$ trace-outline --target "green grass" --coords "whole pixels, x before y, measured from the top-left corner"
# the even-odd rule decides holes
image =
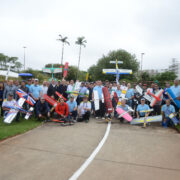
[[[180,133],[180,125],[177,125],[176,127]]]
[[[20,118],[20,122],[16,122],[14,121],[10,124],[5,124],[2,119],[1,117],[0,124],[0,141],[9,137],[10,137],[20,134],[25,133],[25,132],[34,128],[40,125],[42,123],[38,121],[33,117],[32,117],[28,120],[26,120],[22,118]]]

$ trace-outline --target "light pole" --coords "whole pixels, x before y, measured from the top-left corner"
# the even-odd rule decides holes
[[[25,69],[25,49],[28,48],[24,46],[23,49],[24,47],[24,71]]]
[[[143,72],[142,71],[143,61],[143,57],[145,53],[141,53],[141,79],[142,81],[142,76]]]

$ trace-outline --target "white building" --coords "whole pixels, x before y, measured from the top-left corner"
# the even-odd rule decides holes
[[[172,60],[172,63],[169,67],[169,71],[171,71],[175,73],[177,77],[177,79],[179,79],[180,81],[180,63],[177,61],[176,60],[174,57]]]

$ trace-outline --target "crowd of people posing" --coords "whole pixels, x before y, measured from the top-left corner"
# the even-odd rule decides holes
[[[63,80],[56,81],[53,79],[50,81],[44,81],[41,86],[38,79],[30,79],[27,81],[17,81],[10,80],[6,82],[0,82],[0,97],[1,117],[7,113],[7,109],[2,107],[8,104],[9,105],[13,105],[19,97],[16,92],[18,88],[29,94],[36,101],[35,108],[35,114],[38,119],[48,119],[52,118],[59,119],[63,120],[63,125],[76,123],[78,121],[83,121],[88,122],[91,115],[93,114],[95,118],[100,119],[98,118],[105,119],[107,109],[105,105],[103,93],[102,88],[107,87],[110,94],[114,111],[114,117],[118,118],[119,117],[116,111],[116,107],[118,106],[127,112],[129,106],[130,107],[135,110],[131,115],[138,118],[143,117],[147,114],[141,110],[146,110],[150,109],[150,102],[145,99],[144,96],[148,90],[155,95],[161,88],[158,82],[154,82],[149,85],[140,83],[136,84],[126,83],[124,80],[120,85],[115,82],[111,82],[107,81],[103,82],[99,80],[95,82],[82,82],[76,96],[74,92],[75,83],[73,80],[69,81]],[[178,113],[179,109],[176,105],[166,93],[166,88],[171,88],[179,101],[180,99],[180,88],[179,81],[175,79],[174,83],[171,87],[168,81],[164,86],[164,92],[160,98],[153,107],[153,112],[150,113],[153,115],[158,115],[162,114],[162,125],[165,127],[171,125],[171,121],[169,117],[166,113],[166,109],[168,109],[173,113]],[[98,91],[99,109],[95,111],[95,105],[94,103],[95,99],[93,91]],[[57,102],[54,106],[50,105],[46,100],[45,95],[46,95]],[[137,85],[142,88],[143,92],[140,95],[136,88]],[[26,102],[23,107],[28,110],[29,106]],[[115,98],[114,94],[115,92],[120,102],[117,102]],[[56,92],[60,93],[63,97],[59,98]],[[16,118],[16,121],[19,121],[20,113]],[[122,93],[124,93],[124,98],[121,97]],[[123,118],[120,118],[121,122],[123,121]]]

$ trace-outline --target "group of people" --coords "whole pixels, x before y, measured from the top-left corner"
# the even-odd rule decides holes
[[[124,81],[120,84],[115,82],[111,82],[107,81],[103,82],[99,80],[95,82],[81,82],[81,83],[77,97],[73,95],[75,84],[74,80],[68,81],[63,79],[58,81],[53,80],[52,78],[51,82],[45,81],[40,85],[38,79],[30,79],[27,81],[16,81],[10,80],[6,82],[0,82],[0,95],[1,117],[8,110],[2,107],[6,104],[13,104],[19,98],[16,92],[18,89],[22,89],[24,92],[29,93],[36,102],[35,107],[35,114],[38,119],[54,117],[59,119],[63,119],[64,125],[68,123],[73,124],[78,121],[83,121],[88,122],[92,113],[97,119],[100,118],[105,119],[107,111],[104,100],[103,91],[103,87],[107,87],[110,94],[114,111],[114,117],[119,118],[115,108],[119,107],[126,111],[127,111],[129,106],[136,111],[131,116],[139,118],[149,115],[150,112],[146,113],[141,111],[150,110],[150,102],[145,99],[144,95],[149,91],[154,94],[161,89],[158,82],[151,83],[149,87],[145,84],[140,83],[131,85],[131,83],[127,83]],[[158,115],[162,114],[162,125],[165,127],[171,125],[171,121],[167,113],[167,109],[173,113],[178,113],[179,109],[176,105],[166,93],[166,88],[171,88],[179,101],[180,99],[180,88],[179,81],[175,80],[173,85],[171,86],[169,82],[166,82],[163,94],[153,107],[152,115]],[[50,106],[46,101],[44,97],[45,94],[59,102],[54,107]],[[94,91],[98,91],[99,109],[95,110],[94,100],[95,101]],[[136,88],[137,85],[141,87],[144,92],[140,95]],[[56,91],[60,93],[64,98],[59,98],[56,93]],[[115,92],[120,102],[117,102],[115,96],[114,96]],[[30,106],[25,103],[25,107],[26,109]],[[17,116],[16,120],[18,121],[19,117]],[[123,121],[122,117],[120,121]]]

